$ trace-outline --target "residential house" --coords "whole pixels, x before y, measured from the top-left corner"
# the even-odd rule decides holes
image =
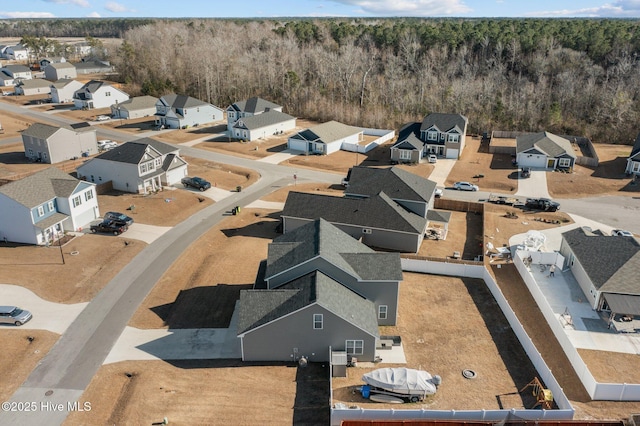
[[[51,99],[52,103],[69,103],[73,102],[73,98],[75,93],[83,87],[83,83],[76,80],[65,79],[61,79],[50,84],[51,95]]]
[[[634,146],[633,144],[632,150],[627,160],[627,164],[625,172],[631,174],[640,175],[640,133],[635,141]]]
[[[277,111],[268,111],[258,115],[248,116],[237,120],[233,126],[232,132],[232,136],[237,139],[247,140],[251,141],[265,138],[272,135],[280,134],[293,129],[296,127],[296,118],[285,113]]]
[[[400,129],[398,139],[391,148],[391,159],[392,163],[419,163],[425,155],[425,144],[420,138],[420,132],[421,122],[413,122],[405,125]]]
[[[442,113],[431,113],[426,116],[421,123],[416,122],[406,124],[399,133],[399,137],[391,150],[391,160],[395,162],[418,162],[422,158],[431,154],[450,159],[458,159],[464,149],[468,122],[468,118],[460,114]],[[419,148],[422,141],[422,149]]]
[[[288,139],[288,148],[294,151],[299,151],[305,154],[315,154],[328,155],[341,149],[344,144],[356,145],[364,140],[364,130],[360,128],[351,126],[334,121],[330,121],[297,133]]]
[[[120,103],[128,100],[130,95],[109,84],[108,83],[96,80],[91,80],[85,84],[78,90],[74,94],[73,99],[75,107],[79,109],[95,109],[109,107],[116,102]]]
[[[8,45],[0,44],[0,58],[7,59],[8,59],[6,55],[8,54],[6,52],[9,46]]]
[[[407,210],[422,217],[427,218],[429,210],[433,209],[434,198],[436,187],[435,182],[404,170],[396,166],[388,168],[374,168],[357,166],[350,169],[348,182],[345,192],[345,196],[362,198],[375,196],[382,191],[394,201]]]
[[[77,74],[76,67],[72,64],[68,62],[62,62],[58,63],[52,63],[42,68],[45,74],[45,78],[51,81],[57,81],[61,79],[73,79],[77,78]]]
[[[569,169],[573,167],[577,157],[569,140],[546,131],[544,132],[534,133],[521,135],[516,138],[516,160],[519,166],[524,167],[551,169]]]
[[[28,67],[21,65],[6,65],[0,69],[0,83],[4,86],[12,86],[16,84],[21,80],[28,80],[32,79],[32,75],[31,71]]]
[[[44,70],[48,65],[58,63],[65,63],[67,62],[65,57],[51,57],[43,58],[39,60],[39,66],[41,70]]]
[[[223,120],[223,110],[213,105],[186,95],[169,94],[164,96],[157,101],[156,106],[155,120],[157,125],[175,129],[196,126],[202,124]]]
[[[593,231],[587,228],[576,228],[562,234],[560,253],[564,256],[566,263],[575,277],[591,307],[598,311],[605,310],[621,314],[640,315],[640,245],[634,237],[608,236],[597,230]]]
[[[51,94],[51,82],[47,80],[40,78],[25,80],[20,80],[15,86],[15,94],[27,96],[41,94]]]
[[[258,97],[253,97],[246,100],[237,102],[231,105],[227,109],[227,128],[231,135],[232,134],[234,126],[239,119],[258,115],[270,111],[275,111],[282,112],[282,106],[276,104]]]
[[[17,181],[11,182],[0,187],[0,238],[13,242],[42,245],[51,243],[55,239],[60,238],[65,231],[77,231],[85,227],[100,216],[94,184],[76,179],[56,168],[51,167]]]
[[[17,44],[19,45],[7,46],[5,50],[5,58],[7,59],[19,61],[24,61],[28,60],[29,56],[29,49],[21,44]]]
[[[90,60],[84,60],[74,64],[78,75],[95,74],[106,74],[114,72],[114,67],[110,63],[106,61]]]
[[[377,253],[323,219],[318,219],[276,238],[269,246],[265,272],[265,285],[249,290],[241,291],[239,309],[238,334],[242,341],[242,355],[244,360],[265,360],[295,361],[304,356],[313,361],[328,361],[328,349],[340,350],[363,361],[373,361],[379,337],[378,325],[395,325],[397,319],[399,284],[403,277],[398,253]]]
[[[77,169],[78,177],[97,183],[112,182],[113,189],[133,193],[147,193],[162,190],[162,186],[169,186],[179,182],[187,173],[187,163],[179,156],[179,149],[171,145],[148,138],[138,139],[139,140],[124,143],[89,160]]]
[[[77,56],[84,57],[91,54],[93,50],[93,48],[90,44],[85,41],[84,41],[73,44],[72,47],[73,51],[76,57]]]
[[[96,130],[89,126],[86,127],[74,128],[70,126],[64,126],[60,127],[41,123],[35,123],[21,133],[24,147],[25,155],[30,161],[40,162],[53,164],[74,158],[86,157],[98,153],[97,143]]]
[[[290,192],[285,203],[281,216],[283,224],[283,233],[288,232],[316,219],[322,218],[333,224],[343,231],[371,247],[402,252],[417,252],[423,240],[427,226],[427,219],[417,214],[410,212],[393,200],[383,190],[375,195],[364,198],[356,197],[339,197],[312,193]]]
[[[124,102],[111,105],[111,114],[113,118],[129,119],[133,119],[152,116],[156,113],[156,105],[158,98],[146,95],[147,96],[140,96],[131,98]]]

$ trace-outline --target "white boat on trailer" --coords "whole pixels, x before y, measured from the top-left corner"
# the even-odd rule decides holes
[[[379,401],[387,398],[374,398],[373,395],[388,395],[389,397],[398,398],[404,401],[415,402],[422,401],[426,396],[436,394],[437,386],[442,382],[439,376],[433,376],[429,373],[425,371],[406,368],[381,368],[363,375],[362,380],[367,384],[361,388],[363,397],[382,402],[389,402],[387,401]]]

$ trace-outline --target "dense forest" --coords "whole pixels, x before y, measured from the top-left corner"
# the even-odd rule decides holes
[[[547,131],[591,137],[595,142],[631,143],[640,129],[640,68],[638,64],[640,48],[640,21],[608,19],[444,19],[389,18],[385,19],[185,20],[122,21],[123,29],[117,32],[117,22],[107,21],[125,41],[109,55],[132,94],[162,95],[169,92],[185,93],[224,107],[233,102],[253,96],[260,96],[281,104],[293,115],[321,120],[334,119],[354,125],[397,129],[402,123],[420,119],[429,112],[458,112],[468,116],[472,133],[493,130]],[[93,31],[83,35],[100,36]]]

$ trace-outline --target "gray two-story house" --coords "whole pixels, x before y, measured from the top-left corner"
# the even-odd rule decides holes
[[[468,122],[468,118],[460,114],[436,113],[426,115],[421,123],[417,122],[407,124],[400,130],[398,139],[391,149],[391,161],[401,163],[414,163],[419,162],[421,158],[431,154],[450,159],[459,159],[465,146],[465,140]]]
[[[22,132],[22,139],[24,147],[25,156],[31,161],[47,163],[53,164],[75,158],[86,157],[98,153],[96,130],[88,126],[74,128],[70,126],[63,126],[59,127],[41,123],[35,123]]]
[[[184,95],[170,94],[160,98],[156,103],[155,123],[159,126],[176,129],[191,127],[222,120],[223,118],[223,110],[213,105],[192,97]]]

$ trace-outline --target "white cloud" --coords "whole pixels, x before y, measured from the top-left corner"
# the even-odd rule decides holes
[[[446,15],[457,16],[473,11],[470,7],[466,6],[462,0],[331,0],[335,2],[347,5],[358,6],[362,14],[373,14],[383,16],[441,16]]]
[[[73,4],[82,7],[89,7],[89,2],[86,0],[44,0],[45,2],[59,4]]]
[[[119,3],[113,2],[109,2],[105,5],[105,9],[106,9],[111,12],[118,13],[122,13],[135,12],[135,10],[127,8],[126,6]]]
[[[92,18],[98,18],[102,16],[97,12],[94,11],[87,15],[87,17]]]
[[[551,11],[529,12],[525,16],[531,17],[635,17],[640,16],[640,0],[617,0],[611,4],[607,3],[596,7],[576,9],[567,9]]]
[[[52,18],[56,16],[48,12],[6,12],[0,11],[0,17],[8,19],[23,18]]]

